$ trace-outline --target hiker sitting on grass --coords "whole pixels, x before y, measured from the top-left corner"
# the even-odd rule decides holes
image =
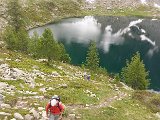
[[[51,99],[50,101],[46,106],[46,114],[48,119],[49,117],[49,120],[62,120],[62,114],[64,110],[64,105],[62,105],[62,103],[60,101],[60,97],[58,95],[54,95]]]

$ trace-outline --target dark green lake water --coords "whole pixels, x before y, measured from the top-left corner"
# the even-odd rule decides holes
[[[143,19],[132,17],[105,17],[107,16],[95,17],[88,16],[81,18],[73,18],[65,19],[57,23],[53,24],[49,24],[42,27],[36,28],[29,31],[29,34],[32,35],[34,31],[37,31],[40,36],[46,28],[50,28],[53,32],[56,39],[64,43],[66,49],[72,59],[72,64],[77,65],[81,64],[85,61],[86,53],[87,49],[88,51],[88,46],[91,40],[95,40],[97,42],[97,46],[100,54],[100,65],[106,68],[109,72],[113,73],[117,73],[121,71],[121,68],[125,66],[126,60],[130,58],[137,51],[139,51],[144,62],[146,67],[146,69],[150,71],[149,73],[151,81],[150,88],[156,90],[160,91],[160,53],[159,49],[160,45],[160,20],[152,19]]]

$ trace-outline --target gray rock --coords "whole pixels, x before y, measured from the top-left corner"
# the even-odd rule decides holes
[[[38,90],[44,93],[47,92],[46,89],[47,88],[41,88]]]
[[[32,113],[35,119],[39,119],[40,115],[39,114],[35,109],[31,109],[30,112],[31,113]]]
[[[10,113],[0,112],[0,116],[11,116],[11,114]]]
[[[48,120],[48,118],[46,116],[46,111],[42,111],[41,115],[42,113],[42,120]]]
[[[3,104],[0,105],[2,109],[3,108],[7,108],[8,109],[12,107],[8,104],[1,103]]]
[[[19,113],[14,113],[14,117],[18,120],[24,120],[23,116]]]
[[[0,94],[0,101],[3,101],[3,96],[4,95]]]
[[[31,68],[35,69],[39,69],[39,67],[35,65]]]
[[[91,94],[90,97],[96,97],[96,94]]]
[[[156,114],[157,118],[159,118],[160,120],[160,112],[157,112]]]
[[[53,71],[51,75],[52,77],[56,77],[60,76],[59,73],[58,73],[54,71],[54,73]]]
[[[34,120],[34,117],[29,114],[28,114],[24,116],[24,119],[27,120]]]
[[[67,88],[69,86],[66,84],[60,84],[60,87],[63,88]]]
[[[76,115],[74,114],[69,114],[69,116],[70,120],[75,120]]]
[[[47,62],[49,60],[45,59],[40,59],[35,61],[42,62]]]
[[[13,120],[17,120],[14,118],[10,119]]]
[[[39,112],[40,111],[42,111],[46,108],[42,107],[38,107]]]
[[[3,89],[4,89],[9,85],[7,83],[1,82],[0,83],[0,90]]]
[[[15,62],[21,62],[21,60],[20,59],[16,59]]]

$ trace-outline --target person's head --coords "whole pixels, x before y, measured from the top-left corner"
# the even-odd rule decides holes
[[[50,102],[51,104],[51,106],[53,106],[57,105],[60,101],[60,97],[58,95],[54,95],[54,97],[53,95]]]

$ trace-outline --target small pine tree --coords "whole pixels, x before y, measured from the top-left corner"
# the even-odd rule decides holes
[[[49,29],[45,29],[44,33],[42,35],[40,42],[41,42],[40,44],[40,48],[41,48],[39,52],[39,53],[42,57],[46,57],[48,59],[48,63],[53,60],[59,60],[60,58],[60,47],[58,43],[54,38],[51,30]]]
[[[17,33],[18,40],[16,44],[17,48],[16,49],[22,52],[27,52],[28,50],[28,45],[29,39],[30,39],[28,34],[26,30],[24,28],[20,28]]]
[[[7,27],[4,32],[2,36],[3,36],[3,40],[6,42],[7,46],[7,48],[11,50],[15,50],[17,42],[18,42],[18,38],[15,30],[11,27]]]
[[[99,69],[99,55],[98,51],[96,47],[96,43],[95,42],[91,42],[91,43],[87,52],[87,54],[85,66],[90,69],[95,71]]]
[[[34,32],[34,33],[31,39],[28,44],[28,53],[30,53],[33,57],[37,58],[35,57],[39,58],[40,56],[38,52],[40,51],[41,47],[40,42],[41,44],[40,39],[40,38],[37,32]]]
[[[61,55],[60,60],[66,63],[70,63],[71,61],[71,57],[70,59],[69,53],[68,55],[63,44],[61,43],[59,43],[60,48],[61,52]]]
[[[11,50],[17,50],[23,52],[27,52],[28,46],[29,37],[27,31],[23,28],[22,28],[17,31],[12,27],[7,27],[4,32],[3,35],[3,39],[6,43],[7,44],[7,48]]]
[[[130,86],[134,89],[141,89],[139,90],[147,89],[147,88],[149,84],[149,80],[147,79],[149,74],[148,73],[145,69],[145,65],[144,65],[143,61],[141,61],[139,52],[138,52],[132,57],[130,63],[127,59],[126,66],[127,67],[122,68],[121,77],[122,75],[122,81],[123,79],[125,83]]]

